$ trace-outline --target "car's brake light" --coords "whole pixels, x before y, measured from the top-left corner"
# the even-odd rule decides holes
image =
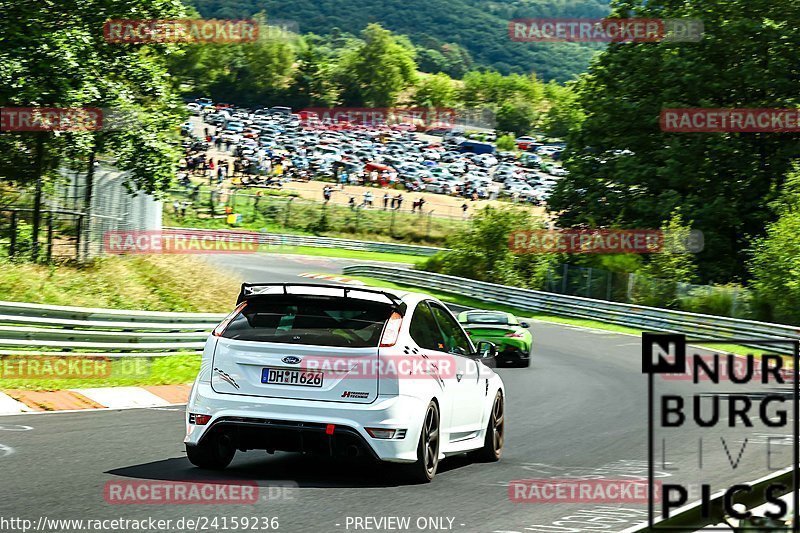
[[[230,323],[246,306],[248,302],[244,301],[238,306],[217,326],[216,326],[212,332],[212,336],[220,337],[224,332]]]
[[[380,344],[381,347],[385,347],[394,346],[398,339],[402,322],[402,315],[394,311],[387,322]]]
[[[371,428],[365,428],[365,429],[371,437],[378,439],[392,439],[395,435],[396,429]]]
[[[504,337],[520,338],[524,337],[522,336],[524,335],[518,332],[511,332],[504,335],[506,336]]]
[[[189,423],[195,425],[207,425],[211,418],[211,415],[203,414],[198,414],[191,413],[189,416]]]

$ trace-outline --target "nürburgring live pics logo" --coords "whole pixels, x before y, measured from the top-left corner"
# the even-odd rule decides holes
[[[800,341],[784,339],[686,339],[684,335],[643,333],[642,370],[648,377],[648,465],[649,505],[648,520],[650,529],[668,531],[687,530],[687,525],[673,519],[678,509],[700,499],[687,515],[699,521],[693,529],[718,523],[723,515],[740,520],[747,520],[751,514],[735,504],[746,502],[768,503],[771,509],[763,513],[769,518],[779,519],[791,510],[792,524],[774,530],[797,530],[798,524],[798,396],[798,365]],[[688,457],[687,449],[699,457],[686,471],[689,476],[711,471],[715,480],[735,478],[735,482],[721,485],[704,478],[698,483],[661,483],[660,512],[655,509],[653,473],[657,462],[663,462],[672,454]],[[732,344],[754,346],[773,353],[742,356],[722,353],[698,354],[695,345]],[[768,481],[749,485],[754,476],[741,480],[744,471],[751,471],[761,462],[756,458],[761,447],[766,444],[766,462],[770,477]],[[749,431],[792,432],[791,458],[786,454],[776,461],[776,450],[790,439],[753,438],[765,433],[741,434],[742,428]],[[688,379],[660,394],[656,394],[656,375],[665,380],[682,374]],[[788,463],[793,464],[791,487],[786,476],[773,476]],[[718,440],[724,453],[713,457],[704,450]],[[793,491],[793,507],[779,497]],[[729,527],[708,527],[709,530],[731,531]],[[657,429],[670,437],[656,438]],[[749,385],[758,389],[744,389]],[[792,361],[792,368],[785,368]]]

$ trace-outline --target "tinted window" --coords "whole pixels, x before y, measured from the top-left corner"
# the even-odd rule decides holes
[[[445,350],[449,353],[463,355],[468,355],[473,351],[469,340],[454,317],[449,312],[435,304],[430,305],[433,314],[444,336]]]
[[[409,327],[409,331],[412,338],[417,344],[421,348],[440,351],[444,351],[445,347],[439,328],[427,304],[423,302],[416,307]]]
[[[475,324],[509,324],[509,316],[503,313],[487,313],[473,312],[471,313],[467,313],[466,318],[468,323]]]
[[[240,314],[231,322],[221,337],[240,340],[342,347],[377,347],[384,325],[391,313],[391,307],[386,304],[354,298],[345,298],[310,296],[275,297],[251,300]]]

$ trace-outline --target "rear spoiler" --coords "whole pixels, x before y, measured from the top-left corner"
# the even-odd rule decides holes
[[[320,288],[328,290],[340,290],[343,292],[342,297],[348,298],[353,292],[358,293],[366,293],[382,295],[391,303],[394,309],[402,315],[405,313],[406,305],[402,300],[392,293],[378,289],[371,288],[353,287],[338,285],[314,283],[288,283],[242,283],[241,289],[237,301],[237,305],[256,297],[275,295],[275,291],[268,291],[272,288],[279,287],[283,289],[282,294],[286,295],[298,293],[288,293],[288,288],[295,287]]]

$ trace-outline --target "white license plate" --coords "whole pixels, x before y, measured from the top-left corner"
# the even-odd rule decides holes
[[[323,373],[289,369],[263,368],[262,371],[261,382],[266,384],[289,385],[312,387],[322,387],[323,381]]]

